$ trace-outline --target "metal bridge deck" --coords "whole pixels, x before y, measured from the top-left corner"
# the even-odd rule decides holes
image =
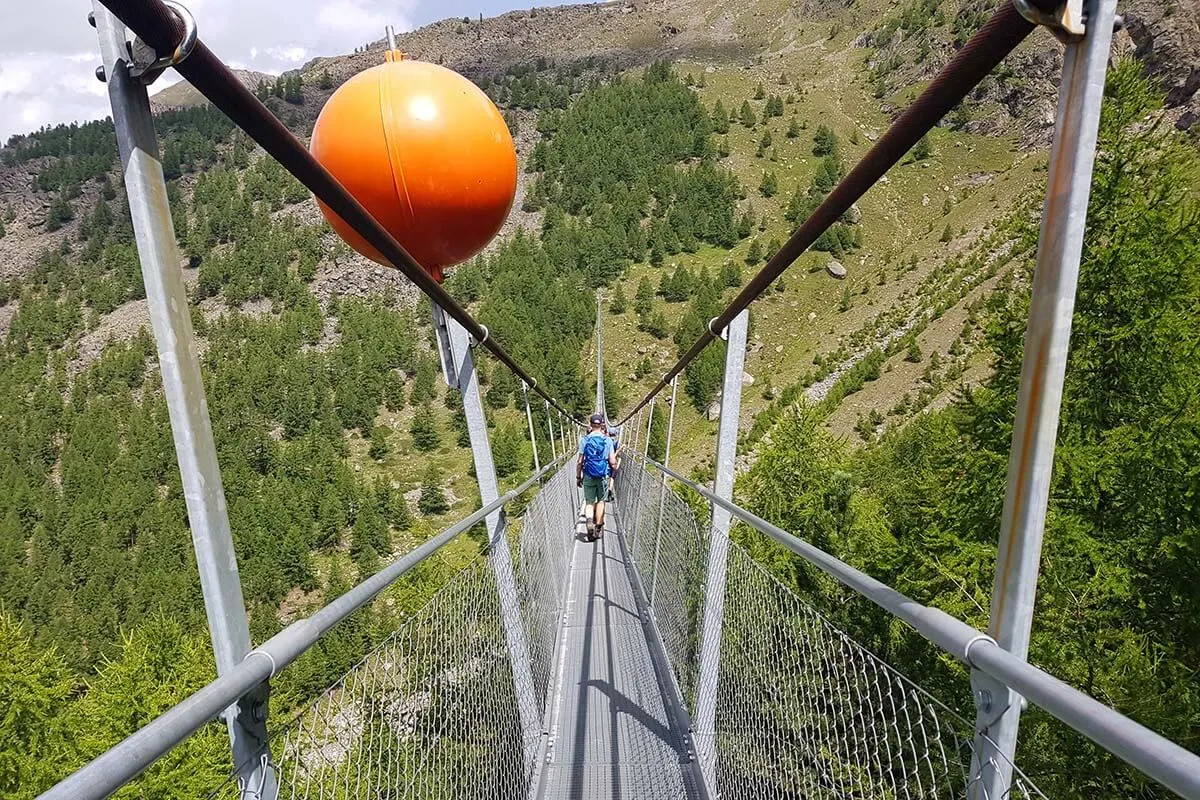
[[[597,542],[584,542],[579,535],[584,523],[579,522],[571,560],[570,588],[560,638],[560,653],[552,706],[550,734],[538,797],[547,800],[603,800],[657,800],[698,797],[687,734],[673,712],[675,691],[669,678],[656,669],[642,609],[632,585],[626,550],[616,525],[615,505],[610,503],[605,536]]]

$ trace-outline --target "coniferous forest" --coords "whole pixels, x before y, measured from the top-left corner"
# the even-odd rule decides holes
[[[22,275],[0,280],[0,307],[15,308],[0,345],[0,709],[0,795],[30,798],[215,676],[184,503],[151,337],[144,330],[84,358],[84,342],[113,311],[145,298],[110,121],[51,128],[10,140],[1,155],[7,167],[29,167],[48,202],[44,231],[72,230]],[[478,498],[448,498],[445,463],[469,464],[462,406],[439,377],[426,303],[391,295],[328,297],[313,290],[321,264],[347,257],[328,229],[293,213],[309,194],[207,106],[162,114],[157,121],[177,236],[188,263],[192,311],[253,639],[260,642],[473,508]],[[1110,73],[1086,238],[1031,653],[1032,662],[1192,749],[1200,749],[1200,305],[1200,162],[1194,141],[1155,119],[1162,101],[1129,61]],[[517,230],[450,274],[446,286],[555,397],[580,414],[590,411],[595,377],[585,352],[594,328],[595,289],[611,287],[608,308],[676,356],[687,350],[750,272],[780,247],[764,230],[763,201],[787,223],[801,222],[846,172],[845,145],[831,127],[789,124],[785,139],[803,138],[814,165],[811,177],[785,191],[771,166],[747,189],[726,161],[730,125],[751,128],[762,159],[773,141],[754,126],[785,113],[784,99],[764,91],[732,114],[665,61],[622,73],[591,60],[585,67],[534,63],[479,81],[503,109],[536,117],[538,137],[528,157],[524,211],[540,213],[539,227]],[[746,507],[917,599],[985,629],[1038,221],[1033,196],[997,224],[1011,267],[974,311],[989,362],[986,380],[855,449],[823,423],[839,402],[879,376],[884,357],[904,351],[910,364],[925,359],[913,332],[845,370],[823,402],[807,403],[796,389],[778,396],[742,436],[755,461],[736,489]],[[769,542],[739,530],[740,543],[830,620],[969,716],[964,668]],[[346,623],[273,682],[272,717],[282,721],[339,677],[482,548],[476,536]],[[1163,797],[1163,792],[1036,709],[1024,717],[1018,762],[1050,797]],[[211,725],[153,768],[124,796],[203,797],[230,773],[225,734]],[[519,383],[502,365],[478,359],[498,472],[512,486],[533,467]],[[720,389],[726,347],[718,339],[688,368],[679,388],[693,414],[709,408]],[[815,250],[845,258],[864,246],[859,220],[844,218],[816,243]],[[280,114],[305,101],[298,73],[258,89]],[[640,396],[614,374],[605,376],[613,416]],[[698,251],[742,248],[718,269],[688,261]],[[658,413],[649,429],[649,456],[662,458],[667,433]],[[640,264],[654,276],[621,285]],[[648,355],[637,367],[637,380],[654,373]],[[534,403],[535,428],[545,430],[544,411]],[[983,237],[970,259],[997,241]],[[842,312],[857,302],[845,286]]]

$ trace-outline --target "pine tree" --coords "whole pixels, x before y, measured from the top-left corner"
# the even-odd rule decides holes
[[[449,505],[441,486],[441,475],[435,465],[430,464],[424,472],[418,504],[418,508],[424,515],[434,515],[443,513],[449,510]]]
[[[762,195],[767,198],[773,197],[777,193],[778,187],[778,181],[774,172],[764,172],[762,180],[760,184],[759,190]]]
[[[405,407],[405,397],[404,382],[400,374],[395,371],[389,371],[384,379],[383,398],[385,406],[389,411],[397,411]],[[449,391],[447,395],[453,395]]]
[[[849,285],[844,286],[839,305],[839,311],[844,312],[848,311],[851,307],[851,297]]]
[[[423,404],[415,410],[410,431],[412,435],[414,447],[421,452],[429,452],[436,449],[440,443],[440,436],[432,410],[427,404]]]
[[[436,374],[437,368],[432,357],[421,356],[418,360],[415,373],[410,391],[409,402],[415,406],[431,402],[436,398]]]
[[[288,528],[281,545],[281,554],[280,559],[285,579],[290,585],[298,587],[306,591],[310,591],[316,588],[315,573],[313,567],[310,548],[301,528],[294,525]]]
[[[493,456],[495,469],[499,477],[507,477],[517,471],[521,465],[522,437],[517,430],[508,426],[500,426],[493,439]]]
[[[728,133],[729,127],[729,115],[720,99],[715,102],[711,115],[713,131],[720,134],[724,134]]]
[[[654,290],[650,280],[648,276],[643,276],[639,282],[634,302],[634,310],[638,316],[643,316],[649,314],[653,308]]]
[[[953,230],[949,224],[947,224],[942,233],[939,240],[942,243],[950,242],[954,238],[954,234]]]
[[[765,96],[765,89],[762,83],[760,81],[756,87],[753,99],[758,100],[762,100]]]
[[[798,137],[800,133],[800,127],[797,118],[793,116],[786,132],[786,137],[789,139],[793,139]]]
[[[909,338],[904,361],[912,363],[920,363],[923,357],[921,350],[915,336]]]
[[[52,202],[46,216],[45,224],[45,228],[48,232],[57,230],[61,228],[74,217],[74,213],[67,199],[63,194],[58,194]]]
[[[327,91],[333,88],[333,81],[328,69],[324,69],[318,79],[318,88],[324,91]]]
[[[370,436],[369,457],[376,461],[380,461],[390,452],[391,448],[387,440],[387,429],[381,426],[374,426],[371,430]]]
[[[814,144],[812,150],[813,155],[818,156],[832,156],[837,157],[839,153],[839,146],[838,137],[828,125],[820,124],[814,134]]]
[[[761,245],[757,239],[754,239],[751,243],[745,259],[747,265],[753,266],[759,263],[762,259]]]
[[[747,128],[753,128],[757,123],[757,118],[753,110],[748,101],[744,101],[741,108],[740,115],[740,121],[743,126]]]
[[[623,292],[621,285],[617,284],[613,292],[610,302],[609,308],[611,313],[617,315],[624,314],[627,308],[627,300]]]
[[[921,161],[927,159],[932,156],[933,152],[932,145],[927,135],[921,137],[913,147],[912,152],[914,161]]]

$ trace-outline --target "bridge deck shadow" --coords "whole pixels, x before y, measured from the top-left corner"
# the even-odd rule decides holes
[[[550,736],[537,797],[547,800],[660,800],[697,797],[691,767],[687,732],[680,729],[669,709],[668,689],[655,669],[650,645],[628,570],[626,549],[611,510],[602,540],[588,542],[576,537],[571,558],[570,586],[559,644],[559,665],[552,697]]]

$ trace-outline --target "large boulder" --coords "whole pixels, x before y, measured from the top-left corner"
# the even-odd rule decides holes
[[[826,266],[826,270],[829,275],[839,280],[845,279],[847,272],[845,267],[840,262],[835,259],[831,259]]]

